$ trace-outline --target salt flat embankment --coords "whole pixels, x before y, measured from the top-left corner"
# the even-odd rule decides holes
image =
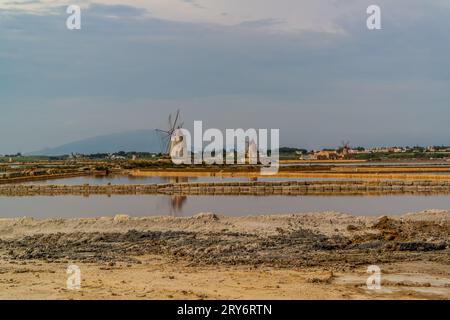
[[[0,195],[6,196],[71,195],[79,195],[102,194],[110,195],[117,194],[144,194],[219,195],[305,195],[309,194],[326,195],[336,195],[353,194],[357,195],[372,194],[450,194],[450,181],[416,181],[398,180],[392,181],[363,180],[359,181],[263,181],[196,183],[177,183],[122,185],[45,185],[0,185]]]

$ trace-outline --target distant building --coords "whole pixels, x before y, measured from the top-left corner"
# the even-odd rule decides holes
[[[299,159],[302,160],[308,161],[311,160],[316,160],[313,154],[306,154],[301,155]]]
[[[113,160],[126,160],[126,157],[118,155],[112,154],[114,155],[110,156],[110,159]]]
[[[322,151],[314,152],[312,158],[316,160],[336,160],[340,158],[341,156],[335,151],[324,151],[324,150]]]

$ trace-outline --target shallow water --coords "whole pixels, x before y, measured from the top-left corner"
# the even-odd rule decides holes
[[[151,176],[134,176],[114,175],[112,176],[87,176],[58,179],[41,180],[26,182],[20,182],[20,184],[45,185],[81,185],[85,184],[96,185],[104,185],[109,183],[114,184],[142,184],[165,183],[203,182],[229,182],[250,181],[251,179],[247,177],[221,177],[217,176],[183,177],[173,177]],[[349,181],[358,179],[324,178],[318,178],[314,177],[310,178],[291,178],[269,177],[262,178],[258,178],[258,181],[286,181],[299,180],[303,181],[308,180],[344,180]]]
[[[161,216],[165,215],[188,216],[201,212],[213,212],[233,216],[268,214],[282,214],[327,211],[335,211],[358,215],[367,215],[400,214],[420,211],[428,209],[439,209],[450,210],[450,196],[435,195],[431,196],[309,196],[192,196],[142,195],[115,195],[110,197],[101,195],[87,196],[60,196],[56,197],[46,196],[24,197],[0,197],[0,217],[18,217],[29,216],[38,218],[59,217],[86,217],[113,216],[117,214],[128,214],[134,216]]]

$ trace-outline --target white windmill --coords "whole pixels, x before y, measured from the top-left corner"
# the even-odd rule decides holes
[[[163,152],[164,153],[170,156],[181,158],[187,155],[182,154],[186,149],[184,136],[181,129],[183,125],[183,122],[179,122],[180,120],[180,110],[178,109],[172,122],[172,114],[169,115],[168,122],[168,130],[155,129],[162,134],[161,141]]]

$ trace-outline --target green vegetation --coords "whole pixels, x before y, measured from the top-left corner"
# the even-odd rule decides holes
[[[279,150],[279,155],[281,160],[294,160],[298,159],[301,155],[309,153],[308,152],[308,150],[304,149],[288,147],[281,147]]]
[[[17,162],[33,162],[44,161],[61,160],[61,159],[57,157],[41,156],[18,156],[16,155],[12,156],[6,155],[0,157],[0,163]]]
[[[379,152],[359,154],[354,155],[353,158],[357,160],[372,160],[372,161],[376,160],[397,159],[421,159],[419,160],[428,159],[444,159],[450,157],[450,153],[431,153],[421,151],[423,152],[411,152],[397,153]]]

